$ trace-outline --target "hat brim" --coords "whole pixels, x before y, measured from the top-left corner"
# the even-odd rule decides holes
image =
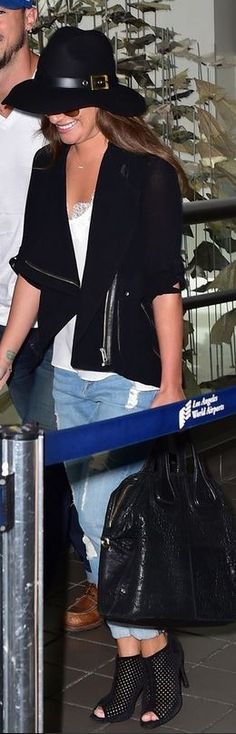
[[[27,80],[15,86],[3,101],[3,103],[15,108],[29,113],[41,115],[46,114],[55,114],[86,107],[98,107],[117,115],[126,116],[134,116],[143,114],[146,109],[145,99],[137,91],[120,84],[107,90],[95,90],[97,91],[60,88],[54,88],[45,84],[41,84],[36,80]]]

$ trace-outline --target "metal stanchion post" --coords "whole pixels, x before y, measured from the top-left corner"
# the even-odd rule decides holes
[[[0,508],[1,576],[2,585],[1,614],[2,658],[0,662],[1,667],[2,687],[0,694],[2,725],[1,731],[26,734],[30,732],[43,733],[43,436],[35,426],[3,427],[0,432],[1,444]]]

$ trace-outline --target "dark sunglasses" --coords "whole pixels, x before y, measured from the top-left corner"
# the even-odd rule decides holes
[[[73,118],[80,114],[80,109],[74,109],[76,110],[72,110],[63,112],[64,115]],[[51,115],[56,113],[47,113],[46,115],[45,113],[45,117],[50,117]],[[58,113],[56,114],[60,114],[62,113]]]
[[[77,116],[80,112],[80,109],[76,109],[72,110],[64,112],[65,115],[73,118]]]

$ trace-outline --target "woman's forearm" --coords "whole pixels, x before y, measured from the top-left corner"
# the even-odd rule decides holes
[[[5,330],[0,343],[0,379],[4,374],[4,370],[9,368],[23,343],[28,333],[36,321],[38,312],[40,296],[40,290],[29,284],[22,276],[18,276],[14,291],[12,303],[8,320]]]
[[[180,294],[164,294],[155,298],[153,302],[153,312],[160,352],[162,374],[161,379],[160,392],[169,396],[166,401],[183,399],[182,382],[182,360],[183,338],[183,317],[182,300]]]

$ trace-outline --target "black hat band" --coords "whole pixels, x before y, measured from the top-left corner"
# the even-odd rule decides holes
[[[54,78],[47,77],[47,81],[44,76],[43,75],[43,80],[47,82],[49,86],[52,86],[53,88],[68,89],[81,89],[93,91],[109,90],[110,88],[118,85],[118,79],[114,76],[110,76],[106,74],[101,74],[99,75],[91,75],[88,77],[81,78],[63,77],[52,77]],[[38,78],[40,81],[40,75],[38,74]]]

